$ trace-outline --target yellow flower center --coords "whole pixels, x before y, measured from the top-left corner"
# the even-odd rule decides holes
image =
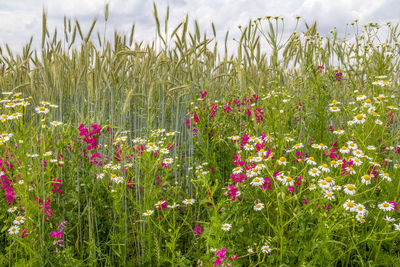
[[[287,182],[291,182],[292,180],[292,178],[290,177],[288,177],[286,178]]]
[[[328,168],[328,165],[327,164],[323,164],[322,167],[324,168]]]
[[[367,104],[371,103],[371,100],[370,99],[366,99],[365,102],[365,103],[369,103]]]
[[[389,204],[388,203],[384,203],[383,205],[385,208],[389,207]]]
[[[359,114],[356,116],[357,120],[361,120],[365,117],[361,114]]]
[[[352,202],[348,202],[347,205],[349,207],[353,207],[354,205],[354,203]]]
[[[371,179],[370,175],[366,174],[368,175],[364,175],[363,179],[364,177],[364,180],[370,180]]]
[[[286,158],[284,157],[280,157],[279,161],[281,162],[285,162],[286,160]]]
[[[332,183],[332,178],[330,177],[326,177],[325,180],[330,183],[331,181]]]
[[[347,189],[350,190],[354,190],[355,189],[354,185],[351,184],[347,186]]]

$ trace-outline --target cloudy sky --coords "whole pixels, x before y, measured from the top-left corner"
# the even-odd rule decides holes
[[[400,0],[337,0],[333,1],[323,0],[185,0],[156,0],[159,16],[163,19],[168,3],[170,7],[170,14],[169,27],[172,29],[184,20],[186,13],[191,21],[198,19],[201,30],[211,33],[211,21],[216,25],[217,38],[222,41],[228,29],[230,33],[230,39],[239,35],[238,25],[246,25],[251,18],[270,16],[281,16],[285,18],[285,28],[286,32],[292,32],[297,16],[302,16],[302,26],[305,22],[312,23],[315,19],[319,25],[319,32],[327,34],[335,25],[342,34],[346,28],[346,24],[358,19],[362,25],[369,22],[376,22],[383,24],[389,21],[397,24],[400,20]],[[132,24],[136,25],[135,36],[136,40],[147,42],[154,39],[155,33],[155,22],[153,16],[153,1],[149,0],[13,0],[0,0],[0,45],[9,44],[13,51],[18,52],[22,50],[22,46],[29,41],[30,36],[34,36],[34,46],[39,47],[41,36],[41,22],[42,9],[46,10],[48,17],[48,28],[53,32],[55,27],[59,28],[59,33],[63,33],[63,21],[64,15],[73,20],[77,19],[81,25],[84,33],[88,30],[94,18],[99,18],[95,30],[103,32],[104,26],[104,7],[107,2],[110,6],[110,12],[107,27],[110,39],[114,30],[128,35]],[[193,23],[189,29],[194,27]]]

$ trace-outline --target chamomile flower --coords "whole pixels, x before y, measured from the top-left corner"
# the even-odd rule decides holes
[[[284,177],[286,178],[282,180],[282,183],[286,186],[292,186],[294,185],[294,181],[293,178],[290,177],[290,176],[286,176],[288,177]]]
[[[328,173],[330,172],[330,169],[329,169],[327,164],[323,164],[317,168],[319,169],[323,172]]]
[[[385,202],[378,205],[378,208],[385,211],[390,211],[394,210],[394,205],[391,203],[385,201]]]
[[[383,178],[382,179],[389,181],[389,182],[392,181],[392,180],[388,173],[380,173],[379,176]]]
[[[369,162],[370,164],[376,167],[381,167],[381,165],[379,163],[375,162],[371,162],[373,161]]]
[[[361,94],[362,95],[358,95],[356,98],[357,101],[365,100],[367,97],[365,95]]]
[[[116,176],[112,178],[111,178],[115,183],[119,184],[123,182],[124,182],[124,178],[121,176]]]
[[[286,158],[282,156],[282,157],[279,158],[279,160],[277,160],[278,164],[281,165],[286,165],[287,163],[287,162]]]
[[[171,158],[166,158],[163,160],[163,164],[164,164],[168,165],[173,163],[173,159]]]
[[[317,188],[315,184],[311,184],[313,185],[310,185],[309,190],[312,191],[316,189]]]
[[[226,224],[228,223],[222,225],[222,230],[225,231],[229,231],[231,228],[232,227],[231,224]]]
[[[255,186],[259,186],[263,185],[264,181],[264,180],[259,177],[255,177],[257,178],[254,178],[250,184],[250,185]]]
[[[377,125],[381,125],[384,123],[378,119],[376,119],[375,122]]]
[[[249,151],[254,150],[254,147],[250,144],[246,144],[244,147],[245,150]]]
[[[335,197],[332,191],[325,191],[324,193],[324,197],[330,200],[334,200],[335,198]]]
[[[355,207],[356,207],[356,203],[352,200],[350,200],[348,199],[343,205],[344,208],[349,211],[354,211]]]
[[[363,114],[359,113],[361,114],[356,115],[353,120],[354,123],[359,124],[363,124],[366,120],[366,116],[367,115]]]
[[[305,161],[307,164],[312,165],[316,165],[317,164],[314,159],[314,157],[308,157]]]
[[[366,174],[361,177],[361,182],[366,185],[372,184],[371,183],[371,176],[368,174]]]
[[[262,247],[261,250],[262,253],[271,254],[272,250],[271,250],[270,246],[266,245]]]
[[[149,216],[153,214],[155,212],[152,210],[148,210],[141,215],[145,216]]]
[[[14,226],[10,227],[8,231],[10,235],[14,234],[18,234],[19,232],[19,226],[13,225]]]
[[[334,129],[333,134],[339,135],[344,134],[345,131],[341,129],[337,129],[339,130],[335,130]]]
[[[175,208],[180,206],[181,205],[174,202],[173,205],[169,205],[166,207],[174,209]]]
[[[318,144],[312,144],[311,147],[316,149],[320,149],[320,145]]]
[[[396,231],[400,231],[400,224],[394,224],[394,226]]]
[[[355,166],[359,166],[362,165],[363,162],[358,158],[356,156],[355,158],[351,158],[351,160]]]
[[[160,148],[160,153],[165,154],[169,154],[169,150],[166,148],[162,148],[161,150]]]
[[[262,203],[258,203],[254,205],[254,209],[255,211],[259,211],[263,209],[264,208],[264,204]]]
[[[336,185],[332,187],[332,189],[333,191],[337,191],[341,190],[341,186],[340,185]]]
[[[41,106],[42,107],[36,107],[35,109],[36,113],[41,114],[39,113],[47,114],[49,111],[49,109],[45,107]]]
[[[382,218],[386,221],[389,222],[393,222],[396,220],[394,218],[390,217],[387,215],[386,214],[385,218]]]
[[[299,149],[304,147],[305,146],[301,143],[299,143],[295,144],[292,148],[293,149]]]
[[[341,110],[336,106],[332,106],[328,109],[332,112],[338,112]]]
[[[352,141],[348,141],[347,144],[349,149],[354,150],[358,148],[358,145]]]
[[[365,222],[364,215],[360,213],[357,213],[356,218],[360,223],[364,223]]]
[[[58,121],[53,121],[49,123],[53,126],[58,126],[62,125],[62,122]]]
[[[376,150],[376,147],[372,145],[368,145],[370,146],[367,146],[367,150]]]
[[[314,177],[319,176],[321,172],[320,170],[316,168],[313,168],[309,170],[308,173],[309,175]]]
[[[345,184],[344,193],[345,193],[349,195],[353,195],[357,192],[355,190],[356,188],[354,184],[347,184],[346,186]]]
[[[100,173],[96,175],[96,179],[102,179],[106,176],[105,175],[104,173]]]
[[[11,207],[13,208],[9,208],[7,211],[10,213],[14,213],[17,209],[17,207]]]
[[[25,217],[21,216],[17,216],[13,222],[14,225],[18,225],[24,223],[25,221]]]
[[[368,214],[368,212],[364,205],[360,204],[357,204],[355,207],[354,212],[355,210],[358,214],[362,214],[363,216],[367,214]]]
[[[190,205],[194,204],[195,200],[193,199],[185,199],[182,203],[186,205]]]
[[[346,154],[350,152],[349,148],[345,147],[347,146],[342,146],[339,150],[340,153]]]

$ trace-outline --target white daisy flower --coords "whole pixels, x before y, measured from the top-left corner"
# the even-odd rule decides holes
[[[343,205],[344,208],[349,211],[354,211],[355,207],[356,207],[356,203],[355,202],[351,200],[347,200]]]
[[[368,214],[368,212],[365,207],[365,206],[361,204],[357,204],[355,207],[354,212],[355,210],[358,214],[362,214],[364,217],[364,215]]]
[[[266,245],[262,247],[261,250],[262,253],[271,254],[271,250],[272,251],[270,247],[271,246]]]
[[[352,141],[348,141],[347,143],[348,147],[352,150],[354,150],[358,148],[358,145]]]
[[[342,146],[339,150],[340,153],[346,154],[350,152],[350,151],[346,146]]]
[[[397,221],[393,218],[391,216],[390,218],[387,214],[384,219],[384,220],[388,222],[392,222]]]
[[[25,221],[25,217],[21,216],[17,216],[13,222],[14,225],[18,225],[24,223]]]
[[[394,210],[394,205],[391,203],[385,201],[385,202],[378,205],[378,208],[385,211],[390,211]]]
[[[232,227],[231,224],[223,224],[222,226],[222,230],[225,231],[229,231],[231,228]]]
[[[47,114],[49,111],[49,109],[45,107],[41,106],[42,107],[36,107],[35,109],[36,113],[41,114],[39,113]]]
[[[371,183],[371,176],[368,174],[366,174],[361,177],[361,182],[366,185],[372,184]]]
[[[362,124],[366,121],[366,117],[367,118],[365,114],[359,114],[355,116],[353,120],[354,123],[358,124]]]
[[[182,203],[186,205],[190,205],[194,204],[195,200],[193,199],[185,199]]]
[[[62,122],[58,121],[53,121],[49,123],[53,126],[58,126],[62,125]]]
[[[313,168],[309,170],[308,173],[309,175],[314,177],[319,176],[321,172],[320,170],[316,168]]]
[[[278,164],[281,165],[286,165],[287,163],[287,162],[286,158],[282,156],[282,157],[279,158],[279,160],[277,160]]]
[[[329,169],[327,164],[323,164],[317,168],[319,169],[323,172],[329,173],[330,171],[330,169]]]
[[[7,211],[10,213],[14,213],[17,209],[17,207],[11,207],[13,208],[9,208]]]
[[[254,209],[255,211],[259,211],[263,209],[264,208],[264,204],[262,203],[258,203],[254,205]]]
[[[145,216],[149,216],[153,214],[155,212],[152,210],[148,210],[141,215]]]
[[[262,178],[258,177],[254,178],[250,184],[250,185],[255,186],[259,186],[263,185],[264,181]]]
[[[10,235],[14,234],[18,234],[19,232],[19,226],[14,225],[8,229],[8,231]]]
[[[328,109],[332,112],[338,112],[341,110],[336,106],[332,106]]]
[[[317,164],[314,159],[314,157],[308,157],[305,161],[307,164],[312,165],[316,165]]]
[[[354,184],[347,184],[346,186],[345,184],[344,193],[345,193],[349,195],[354,195],[356,193],[355,188],[356,188]]]
[[[324,197],[330,200],[334,200],[335,198],[334,194],[332,193],[334,192],[329,191],[325,191],[324,193]]]

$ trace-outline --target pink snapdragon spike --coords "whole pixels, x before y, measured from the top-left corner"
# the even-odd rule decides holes
[[[223,260],[227,258],[226,255],[226,251],[228,251],[224,248],[225,249],[220,250],[219,249],[216,253],[217,258],[216,259],[213,263],[214,266],[219,266],[223,264]]]
[[[52,183],[54,187],[53,187],[52,191],[55,192],[59,193],[60,195],[62,192],[61,188],[60,190],[61,184],[61,179],[53,178],[53,183]]]
[[[200,91],[201,96],[202,100],[207,96],[207,91]]]
[[[199,225],[195,225],[195,228],[194,226],[193,231],[195,231],[194,235],[197,236],[199,236],[205,232],[203,231],[202,231],[200,226]]]

